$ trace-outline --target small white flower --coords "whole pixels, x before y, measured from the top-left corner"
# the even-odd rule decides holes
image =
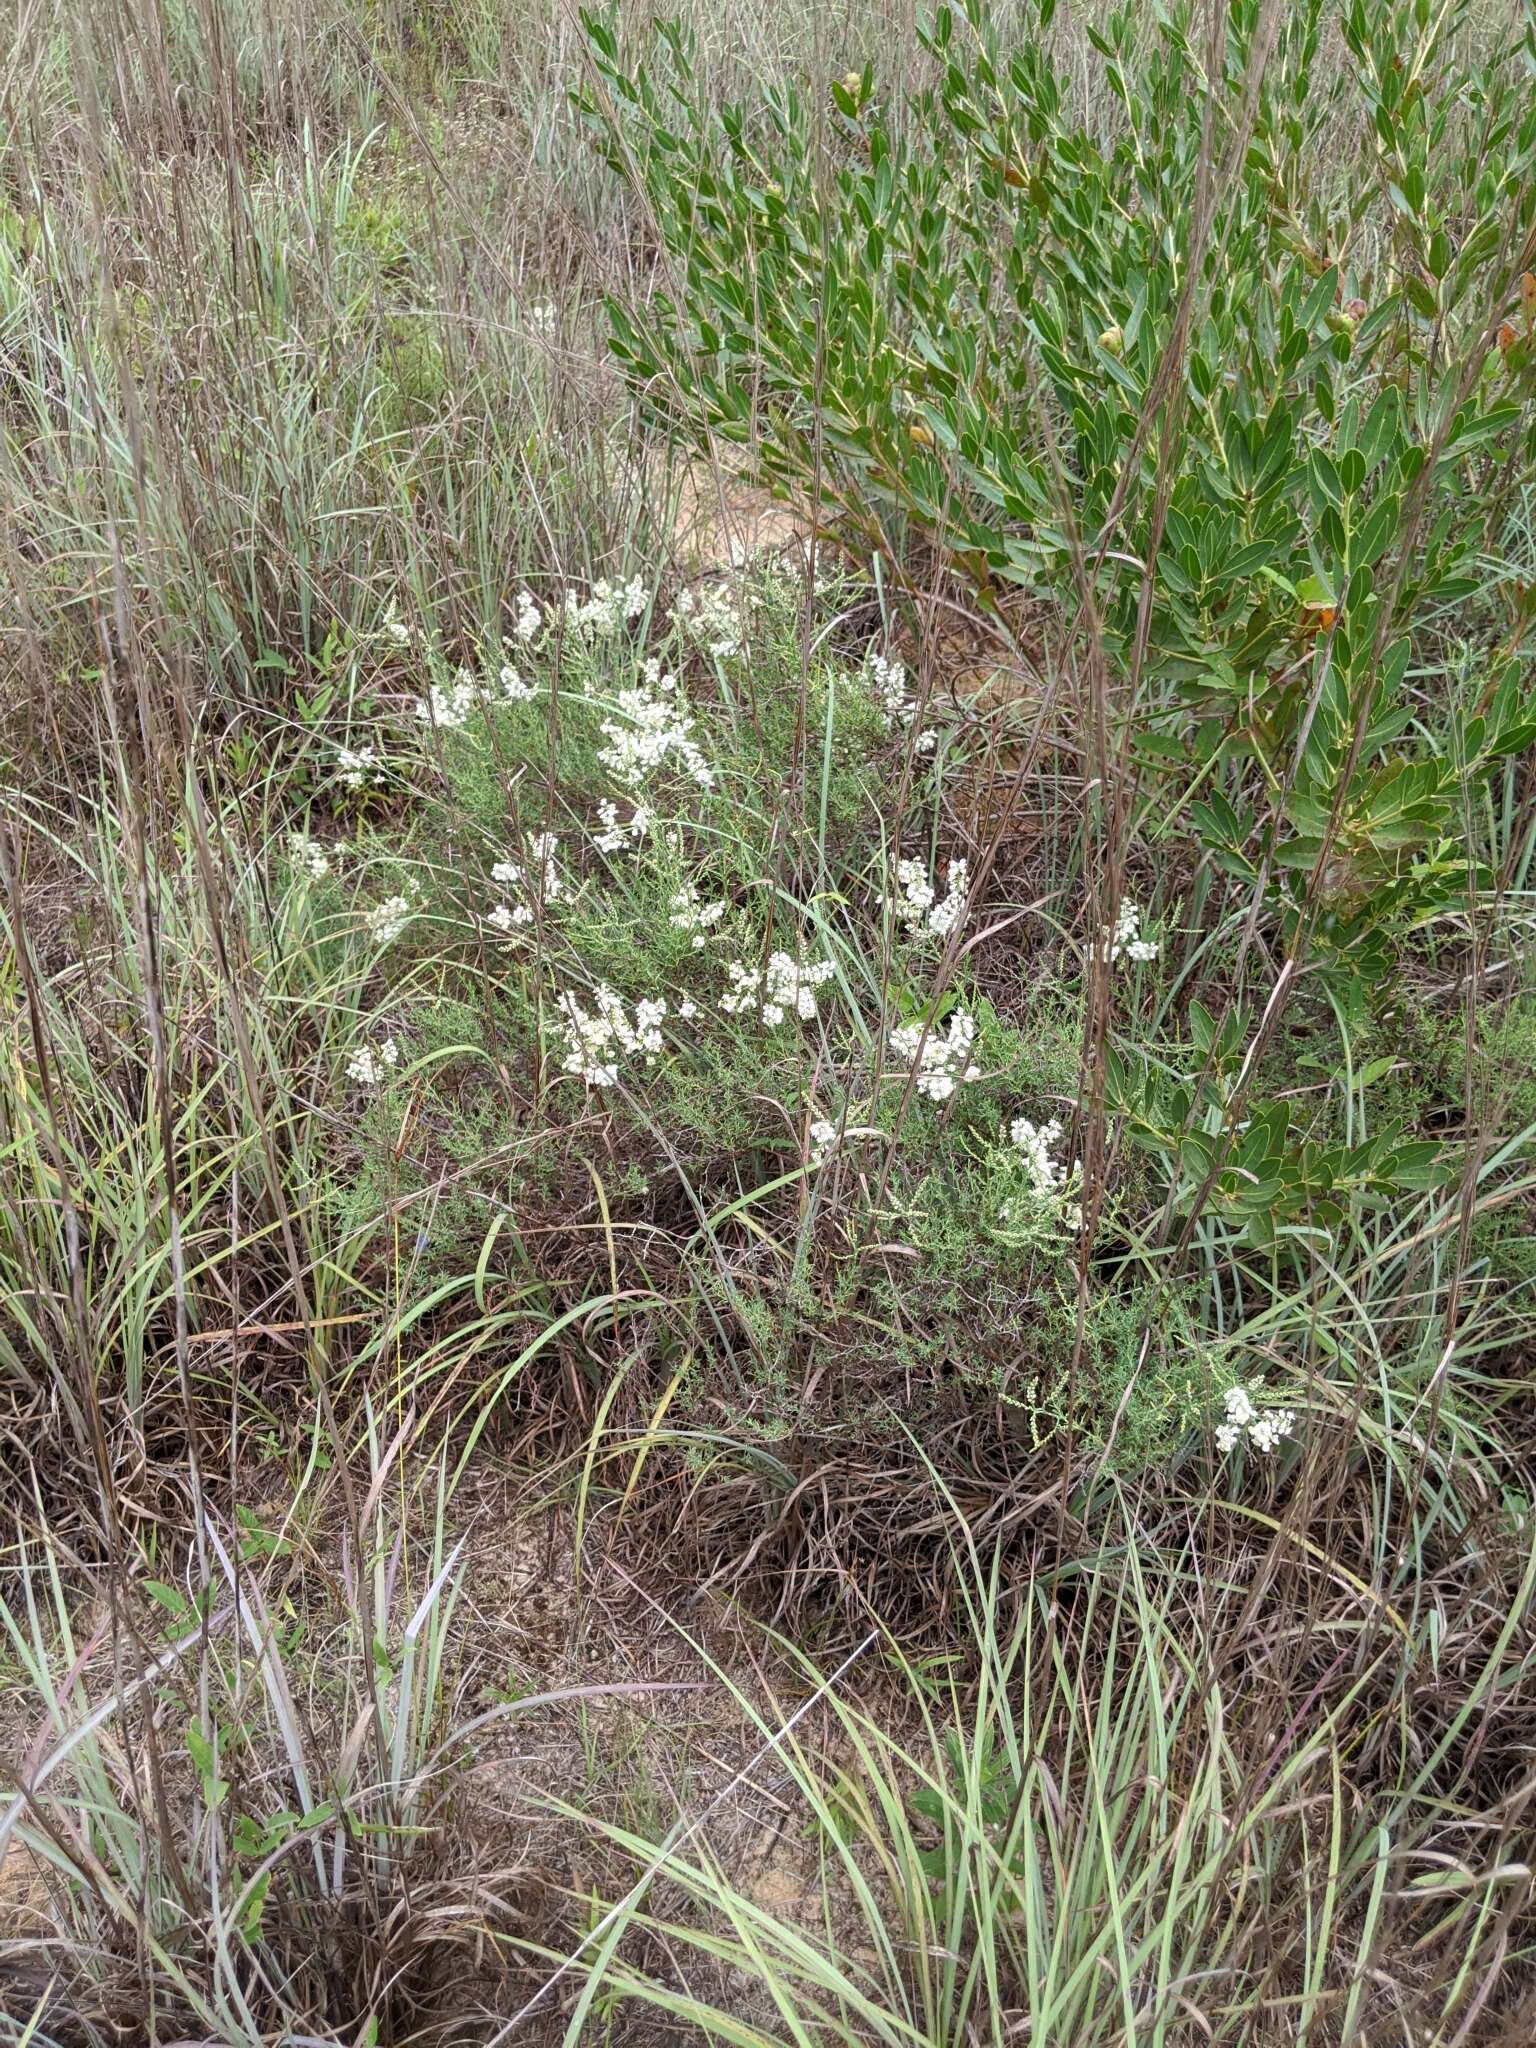
[[[378,629],[379,636],[398,647],[408,646],[410,639],[410,633],[408,627],[398,616],[395,604],[392,601]]]
[[[887,907],[893,909],[901,922],[910,929],[918,930],[923,928],[936,899],[935,886],[929,881],[924,863],[915,859],[902,859],[896,863],[896,879],[901,892],[900,898],[886,897]]]
[[[555,333],[557,325],[557,316],[555,307],[548,300],[531,304],[527,309],[527,316],[530,327],[536,334],[547,338]]]
[[[921,706],[908,692],[905,666],[901,661],[884,655],[872,647],[867,655],[865,674],[888,730],[900,726],[911,731]],[[935,729],[923,729],[914,738],[914,750],[919,754],[931,753],[939,736]]]
[[[324,879],[331,871],[331,859],[322,845],[316,840],[303,833],[295,833],[290,836],[288,844],[290,854],[295,863],[305,871],[312,880]]]
[[[928,928],[935,936],[946,937],[963,923],[967,914],[969,885],[968,864],[965,859],[957,859],[950,862],[947,872],[947,894],[943,901],[934,904],[928,915]]]
[[[435,683],[430,686],[428,697],[418,702],[415,712],[419,721],[442,729],[460,729],[466,724],[480,694],[477,682],[468,670],[460,668],[446,688]]]
[[[1063,1127],[1057,1118],[1038,1126],[1022,1115],[1011,1122],[1009,1133],[1011,1143],[1023,1153],[1030,1191],[1036,1202],[1059,1208],[1064,1221],[1080,1227],[1081,1209],[1066,1199],[1080,1177],[1080,1161],[1069,1169],[1065,1163],[1052,1157],[1052,1149],[1062,1139]]]
[[[558,837],[550,833],[542,833],[533,836],[528,843],[529,852],[538,870],[538,882],[537,893],[547,902],[552,902],[565,893],[565,885],[557,864]]]
[[[532,924],[535,912],[525,903],[510,905],[500,901],[488,914],[486,922],[508,937],[518,936]]]
[[[553,903],[565,894],[566,886],[557,861],[559,841],[555,834],[541,833],[531,837],[527,843],[527,863],[506,859],[496,860],[491,869],[492,880],[507,890],[518,893],[516,902],[499,902],[488,915],[487,921],[508,935],[535,922],[535,905]]]
[[[405,895],[394,895],[371,907],[364,915],[365,926],[371,939],[381,948],[390,946],[405,929],[411,918],[411,903]]]
[[[678,1004],[676,1014],[680,1020],[687,1021],[694,1019],[699,1013],[697,1007],[691,998],[684,998]]]
[[[347,1067],[348,1078],[364,1086],[377,1088],[389,1070],[398,1062],[398,1048],[393,1038],[389,1036],[377,1045],[365,1044],[354,1051],[349,1059]]]
[[[812,1150],[811,1156],[813,1165],[822,1163],[839,1140],[839,1128],[835,1122],[825,1119],[816,1119],[810,1124],[808,1133]]]
[[[528,852],[537,874],[534,888],[547,902],[564,894],[564,882],[557,864],[558,836],[541,832],[528,840]],[[520,863],[504,859],[492,864],[492,879],[509,886],[521,886],[529,881],[529,869]]]
[[[502,701],[510,703],[531,701],[537,693],[534,684],[522,677],[510,663],[503,663],[498,672],[498,690]]]
[[[1268,1454],[1275,1449],[1280,1440],[1291,1433],[1295,1424],[1295,1413],[1290,1410],[1274,1410],[1261,1415],[1250,1427],[1250,1440],[1261,1453]]]
[[[871,648],[867,656],[866,671],[878,703],[889,724],[903,720],[910,722],[906,684],[906,672],[904,664]]]
[[[1254,1422],[1257,1412],[1248,1390],[1242,1386],[1236,1386],[1226,1391],[1224,1402],[1228,1422],[1243,1429]]]

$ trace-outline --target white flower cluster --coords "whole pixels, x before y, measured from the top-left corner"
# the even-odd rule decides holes
[[[816,989],[830,978],[835,970],[832,962],[825,960],[806,963],[783,951],[775,951],[762,968],[752,968],[737,960],[729,963],[726,970],[731,986],[720,1000],[720,1009],[731,1015],[757,1010],[765,1024],[776,1028],[790,1013],[807,1023],[817,1016]]]
[[[324,879],[331,871],[331,858],[319,841],[303,833],[295,833],[289,836],[288,845],[290,855],[294,862],[308,874],[311,879]]]
[[[866,673],[888,729],[900,725],[910,729],[915,723],[919,708],[917,701],[908,694],[906,669],[903,663],[871,649],[867,658]],[[937,732],[929,727],[918,732],[914,741],[915,752],[923,754],[932,752],[937,740]]]
[[[531,593],[524,587],[519,590],[517,600],[517,611],[513,629],[513,636],[520,644],[527,645],[537,638],[544,623],[537,604]]]
[[[632,1018],[621,998],[605,983],[594,992],[594,1009],[588,1010],[569,992],[559,995],[557,1004],[565,1046],[561,1067],[595,1088],[616,1085],[621,1061],[638,1057],[649,1067],[664,1047],[660,1026],[667,1013],[666,999],[643,999],[635,1005]]]
[[[344,785],[353,791],[374,785],[382,779],[382,769],[372,745],[366,745],[358,749],[341,746],[337,747],[337,771]]]
[[[378,635],[396,647],[404,647],[408,645],[411,637],[409,629],[405,622],[399,618],[396,604],[392,600],[377,630]]]
[[[826,1119],[816,1119],[810,1124],[808,1133],[812,1148],[812,1164],[822,1164],[836,1144],[839,1134],[838,1124]]]
[[[417,702],[416,715],[420,721],[442,729],[458,729],[464,726],[474,708],[480,693],[477,683],[468,670],[460,668],[446,688],[435,683],[430,686],[428,697]]]
[[[565,627],[583,640],[610,639],[645,614],[651,595],[639,578],[622,583],[602,579],[593,586],[590,596],[580,603],[573,593],[567,593],[562,607]]]
[[[1058,1210],[1062,1221],[1071,1229],[1081,1228],[1082,1212],[1080,1205],[1071,1199],[1081,1176],[1081,1162],[1076,1162],[1070,1167],[1052,1156],[1052,1148],[1060,1143],[1064,1132],[1061,1122],[1054,1118],[1039,1126],[1023,1116],[1014,1118],[1009,1128],[1010,1141],[1024,1156],[1024,1166],[1031,1199],[1036,1206]],[[1005,1204],[1002,1211],[1003,1220],[1007,1220],[1009,1207]]]
[[[675,927],[692,933],[692,947],[699,950],[706,945],[711,928],[717,925],[726,912],[727,904],[723,899],[702,902],[697,884],[688,883],[670,898],[670,923]]]
[[[397,894],[380,901],[365,912],[364,921],[369,936],[376,945],[382,948],[389,946],[399,937],[409,923],[412,912],[410,900],[404,895]]]
[[[929,880],[925,864],[917,859],[902,859],[896,864],[896,878],[901,894],[886,899],[887,908],[893,910],[901,923],[913,934],[946,937],[962,924],[967,913],[969,884],[968,863],[963,859],[952,860],[947,871],[948,893],[942,901],[938,900],[936,885]]]
[[[1021,1116],[1012,1121],[1009,1134],[1012,1144],[1024,1154],[1025,1167],[1033,1195],[1043,1200],[1055,1200],[1066,1190],[1070,1176],[1065,1164],[1052,1158],[1050,1148],[1060,1142],[1063,1134],[1061,1122],[1055,1118],[1039,1126]]]
[[[532,701],[536,693],[535,685],[521,676],[511,664],[504,662],[497,672],[498,694],[503,702],[512,703]]]
[[[1282,1438],[1291,1434],[1296,1422],[1295,1412],[1289,1409],[1258,1410],[1246,1387],[1238,1386],[1228,1390],[1224,1398],[1226,1421],[1217,1427],[1215,1434],[1219,1451],[1224,1455],[1229,1454],[1246,1433],[1248,1440],[1260,1453],[1271,1453]]]
[[[914,1071],[916,1091],[937,1103],[949,1099],[959,1085],[979,1078],[980,1070],[970,1063],[969,1057],[977,1029],[973,1017],[965,1010],[957,1010],[950,1015],[947,1032],[942,1034],[919,1023],[899,1025],[891,1030],[889,1044],[893,1056]]]
[[[416,714],[420,721],[442,729],[458,729],[464,727],[481,697],[493,695],[508,703],[529,701],[536,695],[535,686],[523,678],[511,664],[505,662],[498,668],[494,692],[466,668],[460,667],[446,688],[436,683],[431,684],[427,698],[417,701]]]
[[[398,1061],[398,1048],[393,1038],[389,1036],[379,1044],[364,1044],[353,1052],[348,1061],[347,1076],[353,1081],[367,1087],[377,1087]]]
[[[714,774],[692,736],[693,720],[678,700],[676,677],[662,672],[659,661],[649,658],[643,665],[639,683],[619,693],[616,707],[622,718],[603,721],[601,729],[608,743],[597,756],[606,768],[630,787],[636,786],[674,755],[697,786],[707,790],[714,786]]]
[[[740,602],[723,584],[712,584],[697,592],[689,590],[681,593],[671,613],[671,622],[683,636],[712,656],[724,660],[740,655],[745,644]]]
[[[517,902],[499,901],[488,914],[487,922],[509,936],[531,925],[535,916],[534,902],[551,903],[565,894],[565,882],[557,864],[559,837],[551,833],[540,833],[530,838],[527,845],[527,864],[510,860],[498,860],[492,867],[492,879],[508,889],[520,892]]]
[[[555,900],[564,893],[565,885],[557,864],[559,840],[557,835],[546,832],[534,835],[528,840],[528,852],[530,860],[538,871],[537,892],[546,902]]]
[[[1157,957],[1160,949],[1159,943],[1140,936],[1141,911],[1133,902],[1122,902],[1114,928],[1105,932],[1109,960],[1112,965],[1123,957],[1134,962],[1149,962]]]
[[[650,814],[643,805],[635,805],[627,823],[620,824],[616,804],[611,800],[603,799],[597,805],[603,830],[593,835],[593,845],[604,853],[616,853],[638,845],[646,839],[650,826]]]
[[[867,656],[867,673],[878,702],[888,724],[903,719],[907,712],[906,671],[903,663],[892,659],[872,649]]]

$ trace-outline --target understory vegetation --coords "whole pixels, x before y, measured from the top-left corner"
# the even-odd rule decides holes
[[[46,2048],[669,2042],[964,2048],[1456,2048],[1536,2039],[1536,24],[1526,0],[1180,0],[1140,10],[1008,0],[880,7],[541,10],[501,0],[14,0],[0,152],[0,978],[0,2041]]]

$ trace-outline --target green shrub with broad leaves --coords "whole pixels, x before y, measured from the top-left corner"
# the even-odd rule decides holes
[[[1346,11],[1342,64],[1319,49],[1324,9],[1233,6],[1219,50],[1198,48],[1188,9],[1163,16],[1130,81],[1131,10],[1087,31],[1123,111],[1110,143],[1067,117],[1044,39],[1006,47],[982,0],[939,9],[922,34],[934,78],[899,122],[870,66],[818,93],[783,90],[753,108],[711,108],[696,88],[688,39],[664,24],[648,53],[625,53],[608,23],[586,19],[600,82],[581,99],[611,162],[643,188],[670,260],[646,305],[613,305],[613,349],[648,403],[699,436],[735,442],[786,492],[811,492],[873,538],[918,528],[987,605],[1009,583],[1056,598],[1091,642],[1143,774],[1163,780],[1214,866],[1259,893],[1289,955],[1359,1002],[1402,933],[1458,909],[1485,877],[1454,836],[1458,796],[1536,738],[1515,648],[1531,599],[1488,564],[1536,458],[1536,102],[1530,97],[1533,33],[1481,66],[1461,58],[1467,5]],[[1345,148],[1372,221],[1319,193],[1318,158]],[[1456,684],[1428,730],[1420,706],[1424,679],[1444,673]],[[1478,658],[1455,659],[1470,631]]]
[[[1276,9],[1238,0],[1212,37],[1188,6],[1088,24],[1108,112],[1074,114],[1053,62],[1052,1],[1012,40],[983,0],[961,0],[925,22],[926,87],[888,103],[876,66],[719,108],[700,89],[689,37],[673,23],[632,47],[609,19],[586,16],[593,75],[578,101],[609,163],[641,191],[663,248],[653,291],[611,305],[612,347],[646,408],[703,445],[737,447],[749,467],[839,530],[896,557],[917,536],[970,603],[997,613],[1020,591],[1048,604],[1097,784],[1099,846],[1110,850],[1127,819],[1155,820],[1153,840],[1193,860],[1207,927],[1241,932],[1224,1008],[1191,1012],[1187,1072],[1126,1049],[1108,1062],[1109,1105],[1162,1170],[1175,1214],[1226,1218],[1250,1241],[1338,1220],[1352,1200],[1389,1200],[1435,1176],[1435,1149],[1384,1130],[1330,1147],[1292,1137],[1286,1100],[1250,1121],[1254,1073],[1297,990],[1347,1036],[1369,1027],[1405,961],[1428,962],[1490,915],[1516,852],[1520,758],[1536,737],[1524,642],[1534,611],[1527,492],[1536,467],[1536,29],[1487,50],[1466,5]]]

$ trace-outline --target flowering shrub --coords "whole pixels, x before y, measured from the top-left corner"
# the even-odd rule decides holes
[[[1030,1175],[1020,1147],[995,1143],[1010,1101],[1039,1092],[1048,1077],[987,1002],[929,983],[974,908],[973,859],[965,844],[891,854],[889,903],[867,886],[890,844],[889,788],[907,744],[905,675],[880,647],[839,649],[804,676],[795,613],[801,586],[768,567],[715,581],[697,601],[667,604],[631,579],[541,604],[519,592],[507,636],[518,648],[513,691],[489,661],[460,673],[445,664],[413,718],[421,752],[413,773],[461,812],[440,848],[414,848],[411,885],[361,908],[368,942],[392,951],[379,991],[392,1016],[391,1049],[409,1035],[432,1128],[453,1152],[456,1189],[520,1142],[516,1122],[493,1139],[468,1111],[478,1084],[462,1062],[482,1038],[541,1132],[519,1200],[582,1203],[591,1180],[576,1169],[595,1115],[607,1132],[601,1174],[651,1203],[676,1173],[792,1186],[794,1166],[828,1177],[815,1261],[846,1308],[818,1340],[862,1352],[864,1320],[886,1282],[872,1275],[852,1294],[840,1278],[852,1186],[868,1201],[888,1155],[888,1199],[926,1250],[899,1314],[908,1360],[956,1347],[965,1318],[944,1216],[979,1197],[978,1161],[1013,1192],[986,1194],[987,1241],[1005,1291],[1023,1277],[1009,1262],[1045,1260],[1052,1297],[1067,1281],[1075,1174]],[[783,811],[761,806],[799,751],[825,774],[825,825],[815,853],[846,885],[802,894],[771,878]],[[765,1291],[743,1338],[763,1354],[766,1389],[816,1322]],[[371,1174],[391,1177],[390,1202],[400,1200],[399,1128],[380,1104],[376,1156],[348,1207],[363,1213]],[[353,1085],[376,1092],[398,1058],[370,1040],[348,1067]],[[906,944],[900,990],[882,998],[877,964],[892,923]],[[427,1261],[451,1257],[453,1208],[439,1205]],[[1072,1054],[1063,1045],[1051,1084],[1069,1086]],[[768,1401],[758,1422],[776,1430],[789,1412]],[[713,1312],[738,1322],[745,1306],[734,1294]],[[741,694],[739,711],[722,701],[712,673]],[[551,780],[549,707],[559,712]],[[407,997],[414,959],[422,964],[420,991]]]
[[[1536,595],[1536,47],[1531,0],[1228,0],[1051,11],[1055,0],[804,10],[784,21],[689,5],[702,42],[630,5],[532,66],[506,7],[272,3],[154,8],[142,51],[118,7],[18,8],[14,76],[37,84],[0,199],[7,764],[0,1387],[6,1448],[5,1724],[27,1762],[3,1797],[35,1939],[0,1940],[0,1980],[27,2038],[391,2041],[565,2037],[1044,2044],[1457,2041],[1530,2032],[1533,1878],[1521,1840],[1536,1632],[1530,1425],[1536,1118],[1532,661]],[[650,1795],[686,1773],[692,1715],[600,1703],[667,1658],[654,1625],[690,1580],[776,1632],[709,1709],[711,1745],[759,1775],[755,1729],[787,1679],[815,1732],[777,1749],[816,1832],[814,1912],[731,1894],[707,1796],[675,1827]],[[691,445],[709,457],[720,517],[789,536],[769,558],[728,541],[703,575],[629,557]],[[572,58],[590,128],[638,201],[565,159],[574,125],[539,100]],[[612,1671],[566,1672],[612,1566],[635,1568]],[[555,1581],[555,1628],[505,1626],[526,1563]],[[559,1807],[504,1880],[508,1804]],[[509,194],[479,108],[538,148]],[[566,1757],[603,1806],[583,1847],[557,1790]],[[593,373],[593,325],[606,272],[620,376]],[[535,1779],[514,1802],[499,1727],[512,1712]]]
[[[359,1045],[348,1066],[374,1163],[361,1171],[350,1214],[400,1203],[402,1174],[419,1173],[422,1196],[452,1178],[422,1264],[453,1258],[452,1228],[477,1229],[472,1190],[508,1202],[497,1161],[520,1161],[510,1209],[528,1229],[549,1234],[586,1210],[596,1173],[609,1206],[635,1205],[612,1253],[642,1291],[652,1288],[659,1256],[683,1262],[675,1336],[707,1349],[725,1328],[754,1360],[754,1394],[738,1423],[773,1435],[795,1426],[794,1375],[806,1348],[849,1365],[832,1419],[870,1428],[869,1399],[935,1400],[946,1379],[1021,1403],[1034,1430],[1112,1431],[1119,1456],[1166,1455],[1178,1430],[1197,1428],[1212,1380],[1174,1339],[1165,1279],[1092,1274],[1075,1390],[1054,1394],[1040,1349],[1079,1294],[1077,1262],[1194,1204],[1255,1234],[1292,1212],[1325,1216],[1318,1138],[1290,1139],[1270,1110],[1249,1119],[1239,1156],[1201,1192],[1197,1141],[1169,1137],[1182,1116],[1220,1125],[1242,1069],[1246,1025],[1188,1006],[1203,1090],[1183,1113],[1157,1095],[1178,1051],[1165,1041],[1155,1063],[1118,1037],[1106,1062],[1107,1104],[1122,1145],[1088,1206],[1079,1048],[1086,979],[1102,954],[1116,996],[1158,998],[1170,922],[1125,892],[1104,931],[1080,881],[1067,884],[1059,914],[1091,936],[1028,977],[976,978],[965,941],[1009,901],[972,841],[947,837],[943,803],[909,823],[890,794],[913,770],[905,677],[883,646],[831,645],[807,675],[788,579],[748,568],[695,608],[620,581],[589,597],[515,598],[516,691],[484,662],[411,721],[419,753],[401,772],[430,790],[405,887],[357,908],[392,1029]],[[377,1095],[409,1039],[425,1157],[401,1159],[399,1116]],[[693,1236],[718,1187],[763,1236],[718,1247],[701,1275]],[[1147,1325],[1169,1333],[1163,1371],[1114,1316],[1154,1287]],[[819,800],[797,822],[777,798],[797,764],[816,763]],[[342,872],[399,871],[402,848],[380,827]],[[966,766],[959,731],[930,755],[928,805]],[[1376,1173],[1429,1171],[1423,1156],[1371,1142]],[[1279,1410],[1240,1428],[1262,1450],[1291,1426]],[[764,1248],[801,1240],[800,1276]],[[306,834],[290,851],[300,873],[319,872]],[[1360,1169],[1351,1184],[1368,1200],[1378,1182]],[[861,1243],[899,1247],[872,1265]]]

